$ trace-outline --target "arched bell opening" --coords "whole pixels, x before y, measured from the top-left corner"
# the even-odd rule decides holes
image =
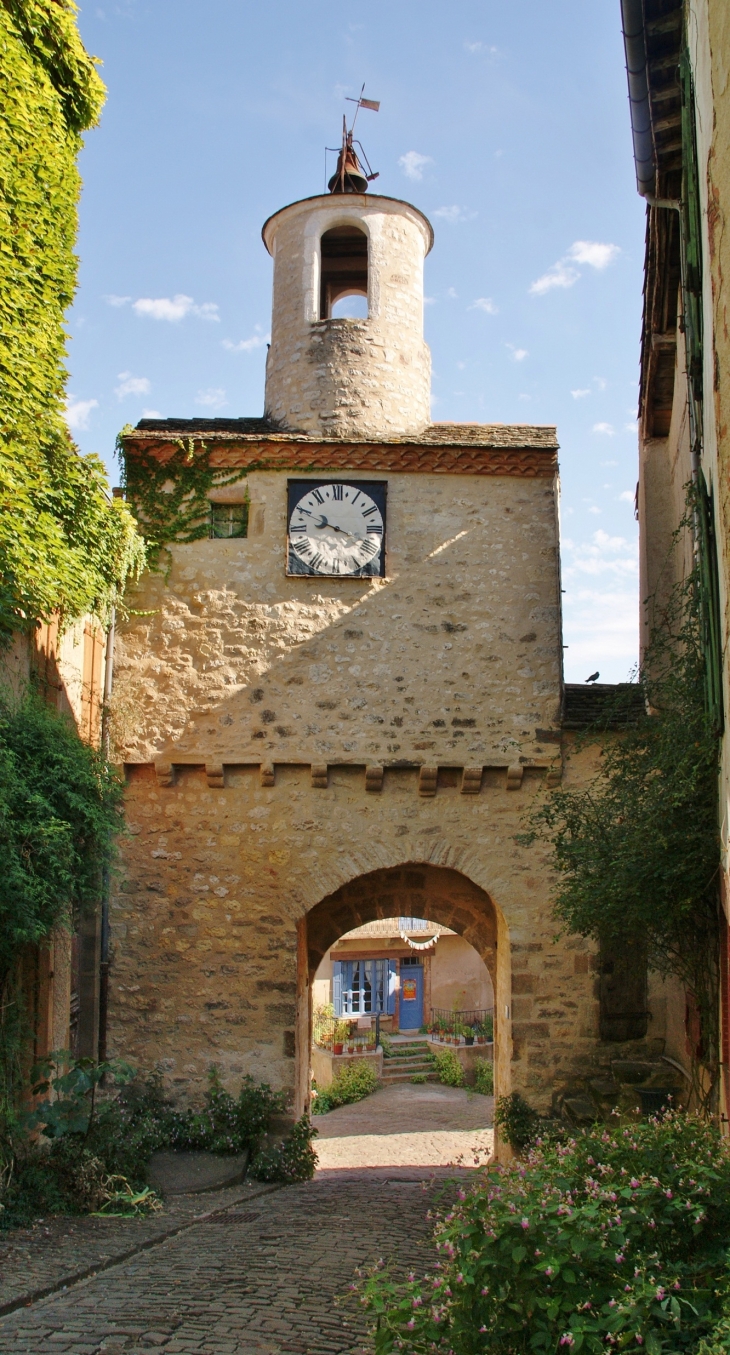
[[[491,996],[493,1008],[492,1027],[496,1082],[501,1092],[509,1089],[509,1056],[506,1031],[501,1029],[500,1010],[509,1011],[509,949],[504,921],[489,895],[460,872],[444,867],[412,864],[373,871],[346,884],[314,906],[299,925],[296,1055],[297,1059],[297,1114],[309,1106],[315,985],[322,962],[346,935],[374,922],[396,919],[423,919],[448,930],[448,934],[469,942],[485,967],[488,980],[479,999]],[[373,1016],[373,983],[392,984],[392,968],[386,978],[371,966],[370,973],[361,967],[353,984],[354,973],[341,974],[349,984],[346,1005],[352,1006],[355,991],[359,1007],[363,1002],[363,982],[369,983],[371,1011],[345,1012],[347,1017]],[[406,970],[415,966],[398,964],[399,999]],[[432,1003],[422,987],[420,1000],[430,1019]],[[419,955],[416,948],[401,946],[402,958]],[[382,959],[370,945],[368,955],[354,958]],[[382,1006],[381,995],[377,995],[375,1004]]]
[[[369,255],[367,234],[356,226],[350,224],[331,228],[320,237],[320,319],[351,318],[368,318]]]

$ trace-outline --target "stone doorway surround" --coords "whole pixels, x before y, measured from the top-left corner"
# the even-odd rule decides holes
[[[448,927],[469,942],[484,961],[491,978],[495,996],[495,1079],[499,1096],[510,1090],[510,1042],[502,1032],[499,1014],[510,1005],[511,973],[509,940],[505,920],[488,893],[456,869],[414,862],[370,871],[341,886],[310,909],[298,926],[295,1114],[299,1115],[309,1106],[312,1016],[312,984],[321,959],[341,935],[369,922],[399,914],[421,917]]]

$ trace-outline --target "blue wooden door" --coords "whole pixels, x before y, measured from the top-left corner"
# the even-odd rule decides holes
[[[400,972],[400,998],[399,1025],[401,1030],[419,1030],[423,1022],[423,965],[401,965]]]

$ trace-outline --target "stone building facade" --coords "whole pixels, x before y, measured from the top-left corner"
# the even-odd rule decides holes
[[[442,924],[470,941],[489,969],[495,1001],[495,1058],[498,1093],[519,1089],[540,1107],[600,1056],[598,993],[590,946],[579,938],[556,939],[550,908],[551,878],[543,849],[517,843],[525,810],[546,785],[584,774],[585,755],[566,762],[563,708],[556,437],[552,427],[428,423],[428,356],[422,333],[422,273],[431,227],[409,204],[356,194],[296,202],[268,222],[263,236],[274,257],[274,312],[264,420],[145,420],[123,440],[127,464],[171,465],[182,441],[226,486],[211,489],[211,502],[245,503],[249,534],[171,544],[162,567],[143,576],[118,637],[114,702],[118,749],[126,770],[128,829],[113,907],[108,1047],[148,1067],[156,1062],[181,1098],[198,1097],[212,1061],[230,1081],[247,1072],[290,1090],[297,1113],[308,1103],[312,982],[321,959],[343,934],[374,919],[407,915]],[[349,287],[368,298],[367,320],[329,319],[330,302]],[[351,507],[358,499],[378,530],[378,552],[365,552]],[[662,1017],[648,1034],[664,1049]]]

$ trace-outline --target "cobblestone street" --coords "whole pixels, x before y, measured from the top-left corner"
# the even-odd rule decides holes
[[[12,1313],[0,1322],[0,1351],[5,1355],[39,1355],[50,1351],[72,1355],[114,1355],[163,1350],[172,1355],[347,1355],[367,1349],[364,1323],[356,1309],[339,1307],[334,1300],[346,1293],[356,1267],[383,1256],[401,1269],[422,1263],[432,1254],[426,1212],[434,1195],[414,1179],[337,1179],[329,1174],[305,1185],[282,1188],[231,1208],[59,1294]]]
[[[5,1236],[0,1251],[0,1310],[0,1355],[98,1355],[127,1355],[159,1349],[174,1355],[356,1355],[368,1350],[365,1321],[355,1305],[341,1305],[356,1268],[382,1257],[403,1272],[433,1256],[427,1210],[448,1186],[448,1161],[473,1162],[475,1146],[484,1154],[491,1142],[491,1100],[462,1090],[430,1085],[393,1087],[318,1119],[320,1167],[313,1182],[283,1189],[250,1182],[220,1192],[169,1199],[162,1214],[143,1221],[85,1218],[55,1220]]]

